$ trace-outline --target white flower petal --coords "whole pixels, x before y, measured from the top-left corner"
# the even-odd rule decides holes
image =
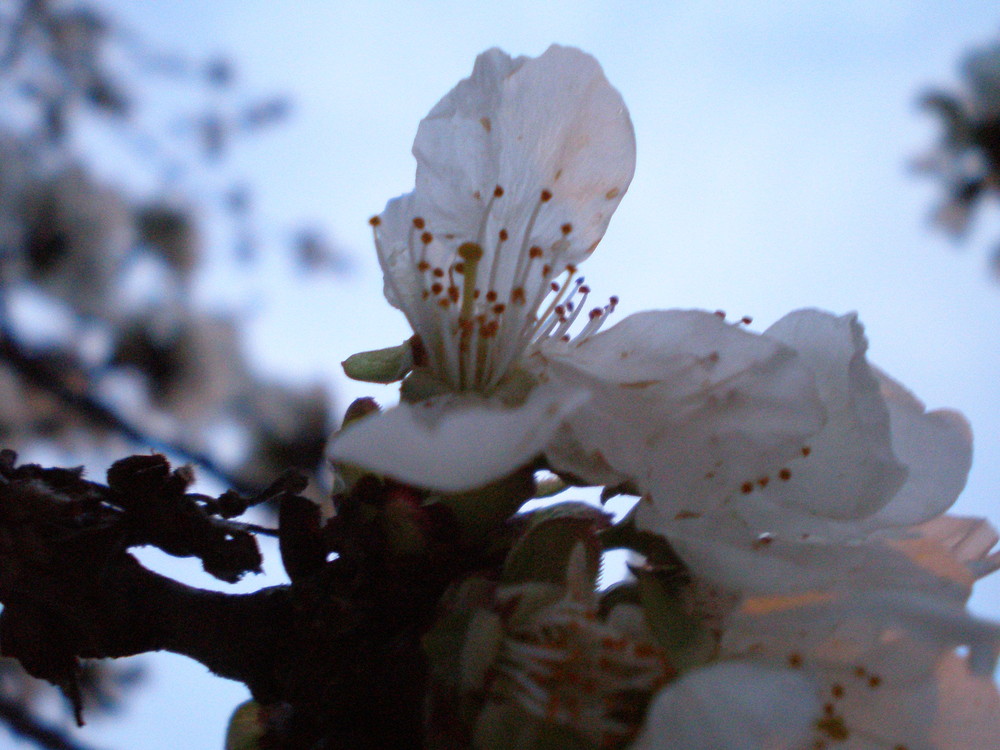
[[[797,362],[793,352],[774,340],[754,334],[704,311],[670,311],[641,312],[569,349],[545,348],[526,363],[557,384],[587,388],[595,396],[567,420],[569,432],[551,446],[546,454],[554,467],[591,479],[603,479],[608,469],[631,478],[640,488],[653,494],[655,503],[639,513],[655,510],[664,520],[684,511],[704,512],[733,496],[739,496],[742,483],[772,471],[801,450],[802,443],[822,426],[824,416],[809,372]],[[656,526],[659,521],[640,517],[640,523]]]
[[[649,708],[646,727],[632,746],[632,750],[774,750],[778,748],[798,748],[809,734],[810,725],[820,709],[813,684],[800,672],[747,662],[734,661],[720,663],[691,671],[659,693]]]
[[[863,596],[841,598],[799,597],[800,605],[786,597],[772,597],[749,601],[741,612],[730,619],[720,647],[723,653],[736,658],[750,656],[766,664],[789,666],[814,678],[824,707],[814,724],[814,742],[849,748],[957,748],[994,747],[994,740],[975,745],[998,724],[997,693],[989,677],[998,636],[997,628],[951,608],[929,607],[919,597]],[[958,659],[953,650],[955,643],[971,643],[970,659]],[[963,710],[962,701],[967,697],[977,705]]]
[[[792,540],[776,535],[753,535],[739,518],[706,517],[679,520],[670,525],[668,539],[693,574],[718,586],[746,593],[792,594],[820,589],[832,591],[897,590],[918,592],[929,597],[960,604],[968,597],[972,577],[964,567],[951,557],[944,545],[930,542],[922,546],[876,540],[866,544]]]
[[[402,309],[429,353],[428,367],[455,390],[488,393],[495,389],[528,346],[568,319],[569,300],[580,287],[574,282],[577,264],[593,252],[630,182],[635,166],[635,134],[623,101],[592,57],[572,48],[553,46],[537,59],[511,58],[497,49],[479,56],[472,75],[443,98],[420,124],[413,148],[418,164],[414,192],[390,202],[382,215],[372,220],[389,303]]]
[[[893,454],[907,467],[906,481],[886,505],[874,516],[868,526],[904,526],[922,522],[938,516],[951,507],[964,487],[972,458],[972,434],[968,423],[961,414],[950,410],[925,411],[925,405],[900,384],[883,373],[878,373],[881,391],[890,413]]]
[[[948,515],[936,518],[921,525],[915,531],[923,538],[935,541],[950,553],[957,562],[964,565],[975,578],[980,578],[1000,569],[1000,550],[994,551],[1000,536],[990,523],[984,519]]]
[[[522,406],[507,408],[475,395],[444,396],[415,404],[403,403],[383,413],[369,416],[350,425],[331,442],[330,454],[334,461],[358,466],[414,486],[448,492],[459,492],[479,487],[509,474],[541,453],[566,415],[587,399],[587,393],[580,389],[563,389],[542,386],[534,389]]]
[[[968,668],[966,661],[950,654],[940,660],[936,668],[937,692],[937,708],[930,732],[930,738],[934,747],[950,750],[978,750],[996,746],[1000,741],[1000,700],[995,683],[989,676],[975,675]]]
[[[567,239],[574,248],[564,256],[564,263],[576,263],[586,257],[599,240],[631,180],[635,164],[635,140],[631,122],[620,94],[608,83],[596,59],[577,49],[552,45],[541,57],[513,59],[495,48],[478,57],[471,77],[463,81],[435,106],[419,127],[413,150],[418,162],[416,192],[431,230],[437,234],[452,233],[459,235],[456,242],[475,241],[483,211],[497,184],[505,193],[494,205],[495,226],[486,235],[491,239],[504,227],[515,237],[520,237],[543,188],[552,192],[551,209],[540,212],[534,234],[555,241],[562,237],[561,226],[569,222],[573,228]]]
[[[816,310],[800,310],[784,317],[766,331],[766,335],[792,347],[813,372],[828,416],[824,429],[809,441],[809,454],[788,465],[790,480],[770,483],[762,493],[767,502],[831,519],[855,519],[873,514],[886,504],[903,483],[906,471],[893,455],[889,411],[880,393],[878,381],[865,359],[867,345],[862,328],[854,315],[838,317]]]

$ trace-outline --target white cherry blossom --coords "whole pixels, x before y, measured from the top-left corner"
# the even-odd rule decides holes
[[[826,417],[821,427],[785,453],[761,456],[756,469],[728,457],[719,468],[685,475],[662,461],[663,451],[650,453],[641,448],[648,438],[633,427],[629,444],[618,447],[625,470],[648,495],[636,510],[639,525],[685,542],[700,536],[734,543],[739,538],[745,551],[755,550],[761,537],[788,542],[865,539],[874,532],[905,528],[936,517],[949,508],[963,488],[971,462],[971,433],[964,417],[950,410],[928,411],[911,393],[866,362],[867,342],[855,315],[837,316],[814,310],[800,310],[783,317],[760,337],[796,352],[796,361],[808,371],[817,388],[821,408]],[[594,400],[570,417],[568,426],[607,457],[600,433],[585,425]],[[617,401],[617,423],[636,424],[644,406],[621,398]],[[741,468],[742,476],[729,472],[721,484],[717,476],[726,468]],[[766,423],[756,416],[748,421],[762,433]],[[722,434],[722,445],[732,445],[732,437]],[[789,390],[772,383],[778,394]],[[597,345],[597,339],[579,348]]]
[[[577,265],[595,249],[631,180],[635,163],[635,140],[630,118],[619,93],[609,85],[595,59],[575,49],[553,46],[537,59],[512,58],[495,48],[478,57],[472,75],[441,100],[421,123],[412,149],[417,161],[416,190],[392,201],[372,222],[388,300],[402,310],[421,340],[429,369],[450,389],[488,394],[497,388],[528,346],[544,339],[563,337],[578,316],[585,313],[596,329],[606,310],[586,307],[588,288],[576,276]]]
[[[420,126],[413,150],[418,164],[415,191],[394,200],[372,222],[387,299],[404,313],[416,334],[413,369],[398,406],[352,423],[332,441],[332,458],[423,488],[455,493],[480,487],[542,457],[555,472],[594,485],[619,486],[643,494],[633,517],[639,528],[667,538],[691,587],[725,604],[703,618],[719,649],[662,691],[634,748],[980,747],[996,734],[1000,707],[988,671],[995,666],[1000,628],[968,616],[964,607],[976,579],[1000,568],[996,533],[983,521],[942,516],[963,489],[971,460],[971,430],[957,412],[932,410],[867,361],[867,341],[857,317],[800,309],[759,334],[709,311],[663,310],[638,313],[602,330],[617,301],[588,307],[589,286],[577,276],[578,266],[596,247],[633,175],[635,143],[628,111],[593,59],[577,50],[555,46],[536,59],[512,58],[496,49],[479,56],[472,74],[436,105]],[[486,691],[486,669],[502,665],[493,706],[560,723],[598,742],[621,728],[607,723],[605,691],[578,711],[564,710],[562,684],[548,682],[550,661],[592,671],[589,659],[609,624],[595,620],[591,587],[585,595],[559,596],[506,626],[487,612],[474,621],[492,647],[462,654],[463,682]],[[507,713],[489,712],[479,727],[484,737],[507,724]],[[556,642],[549,637],[565,625],[573,637]]]
[[[496,49],[479,56],[472,75],[439,102],[421,124],[413,148],[418,162],[415,191],[394,200],[372,222],[388,300],[403,311],[419,338],[417,375],[430,396],[352,425],[333,442],[332,458],[432,489],[461,492],[516,470],[549,447],[549,459],[563,470],[606,483],[633,478],[630,460],[611,467],[601,458],[633,453],[635,442],[659,435],[645,450],[680,471],[677,482],[692,482],[716,466],[717,485],[758,473],[792,456],[825,419],[810,375],[790,349],[704,312],[663,311],[632,316],[602,335],[597,333],[617,302],[588,307],[589,286],[576,276],[577,266],[597,246],[634,170],[634,137],[627,109],[592,57],[577,50],[554,46],[537,59],[511,58]],[[643,408],[632,434],[617,434],[631,426],[608,424],[603,410],[623,400]],[[588,399],[595,408],[581,412],[576,424],[598,421],[604,439],[596,447],[578,431],[560,428]]]
[[[740,606],[722,615],[717,662],[698,668],[663,690],[650,709],[646,729],[635,746],[641,750],[710,746],[714,748],[845,748],[968,750],[993,746],[1000,735],[1000,697],[991,678],[1000,645],[1000,626],[970,617],[963,609],[975,579],[998,568],[997,533],[980,519],[942,517],[912,530],[910,538],[892,540],[867,558],[850,555],[853,545],[839,545],[840,554],[825,555],[809,572],[828,567],[827,576],[803,576],[799,570],[771,568],[772,580],[789,579],[810,584],[809,590],[789,586],[761,596],[745,596]],[[759,563],[730,559],[730,567],[760,567]],[[956,645],[969,648],[964,659],[955,650]],[[689,721],[695,711],[705,720]]]
[[[569,339],[572,326],[579,342],[598,330],[617,302],[588,307],[589,288],[576,274],[577,265],[595,249],[631,180],[635,162],[634,132],[626,107],[593,58],[575,49],[553,46],[538,58],[512,57],[494,48],[479,56],[472,74],[439,102],[420,125],[413,149],[417,161],[416,190],[389,202],[383,214],[372,219],[377,253],[384,272],[386,299],[404,313],[418,337],[418,373],[438,395],[417,405],[405,402],[384,415],[362,420],[334,440],[332,458],[378,471],[416,485],[448,491],[466,490],[505,475],[542,452],[566,414],[587,398],[581,388],[531,389],[518,365],[528,352],[545,342]]]

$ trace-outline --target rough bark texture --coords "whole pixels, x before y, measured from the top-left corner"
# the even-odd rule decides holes
[[[459,547],[452,517],[444,510],[429,510],[410,489],[374,481],[362,481],[350,497],[339,497],[338,515],[323,526],[314,507],[297,494],[303,485],[294,477],[284,477],[258,498],[242,499],[230,492],[217,499],[185,493],[191,478],[188,469],[172,470],[163,456],[135,456],[113,465],[105,485],[82,480],[81,471],[15,465],[15,454],[5,450],[0,461],[0,650],[19,659],[30,673],[59,685],[81,710],[76,680],[79,659],[128,656],[163,649],[195,658],[218,675],[245,683],[274,720],[268,741],[274,749],[421,748],[426,669],[420,639],[447,584],[467,569],[490,562]],[[277,496],[283,506],[279,539],[292,584],[237,596],[189,587],[145,569],[127,549],[149,543],[176,555],[199,556],[208,571],[227,581],[259,566],[255,537],[226,519],[254,503]]]

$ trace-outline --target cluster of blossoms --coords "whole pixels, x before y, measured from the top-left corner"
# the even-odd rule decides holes
[[[800,309],[758,334],[711,311],[659,310],[635,314],[603,330],[617,300],[593,307],[576,268],[597,246],[634,173],[635,143],[629,112],[592,57],[555,45],[535,60],[490,50],[420,124],[413,150],[418,162],[415,191],[394,200],[372,222],[388,300],[405,314],[416,335],[406,347],[355,358],[348,370],[386,381],[406,375],[399,406],[353,421],[331,443],[333,461],[426,490],[427,503],[460,495],[487,515],[505,476],[544,467],[570,483],[638,495],[632,514],[615,526],[568,503],[529,521],[498,574],[464,580],[426,644],[437,673],[474,746],[484,748],[955,748],[1000,746],[1000,701],[991,677],[1000,644],[1000,626],[971,617],[964,608],[974,581],[1000,567],[996,533],[984,520],[944,515],[963,488],[971,460],[971,432],[959,413],[927,410],[910,392],[867,362],[865,333],[855,316]],[[594,555],[616,546],[642,553],[635,580],[598,595]]]
[[[961,65],[963,88],[958,94],[936,91],[925,95],[923,103],[941,118],[943,130],[939,145],[917,162],[918,169],[939,179],[944,185],[945,197],[935,212],[934,219],[941,227],[954,236],[960,237],[967,232],[972,216],[978,205],[991,196],[995,199],[1000,189],[1000,41],[968,53]],[[1000,247],[994,254],[992,262],[994,272],[1000,275]]]

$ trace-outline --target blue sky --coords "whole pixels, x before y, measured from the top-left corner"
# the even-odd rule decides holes
[[[257,184],[262,223],[278,236],[303,217],[325,226],[356,261],[348,279],[305,278],[277,255],[263,259],[263,279],[232,279],[209,267],[203,289],[225,284],[230,303],[256,297],[251,346],[261,367],[299,379],[332,382],[342,402],[367,393],[391,403],[394,394],[344,380],[338,363],[354,351],[397,343],[409,335],[404,319],[384,302],[366,220],[390,198],[411,189],[414,165],[409,150],[417,123],[438,98],[470,71],[476,53],[495,45],[517,54],[538,55],[552,42],[576,45],[594,54],[630,108],[639,143],[636,177],[601,246],[582,269],[597,296],[620,296],[619,316],[645,308],[698,307],[754,316],[758,330],[799,306],[859,312],[871,339],[871,358],[933,407],[952,406],[967,414],[977,435],[975,464],[958,512],[1000,517],[1000,328],[1000,288],[986,277],[985,249],[1000,239],[1000,218],[983,215],[963,248],[957,249],[926,223],[938,186],[911,174],[907,163],[934,143],[936,124],[914,102],[925,86],[954,84],[956,64],[965,50],[1000,33],[1000,12],[994,2],[719,2],[691,3],[509,2],[504,4],[231,0],[132,3],[105,0],[135,31],[166,46],[199,56],[214,51],[231,53],[251,90],[290,92],[296,106],[292,121],[236,149],[233,170]],[[241,686],[209,678],[202,666],[167,656],[126,716],[92,723],[83,736],[105,748],[220,747],[228,710],[246,694]],[[973,606],[982,614],[1000,617],[1000,583],[985,583]]]

